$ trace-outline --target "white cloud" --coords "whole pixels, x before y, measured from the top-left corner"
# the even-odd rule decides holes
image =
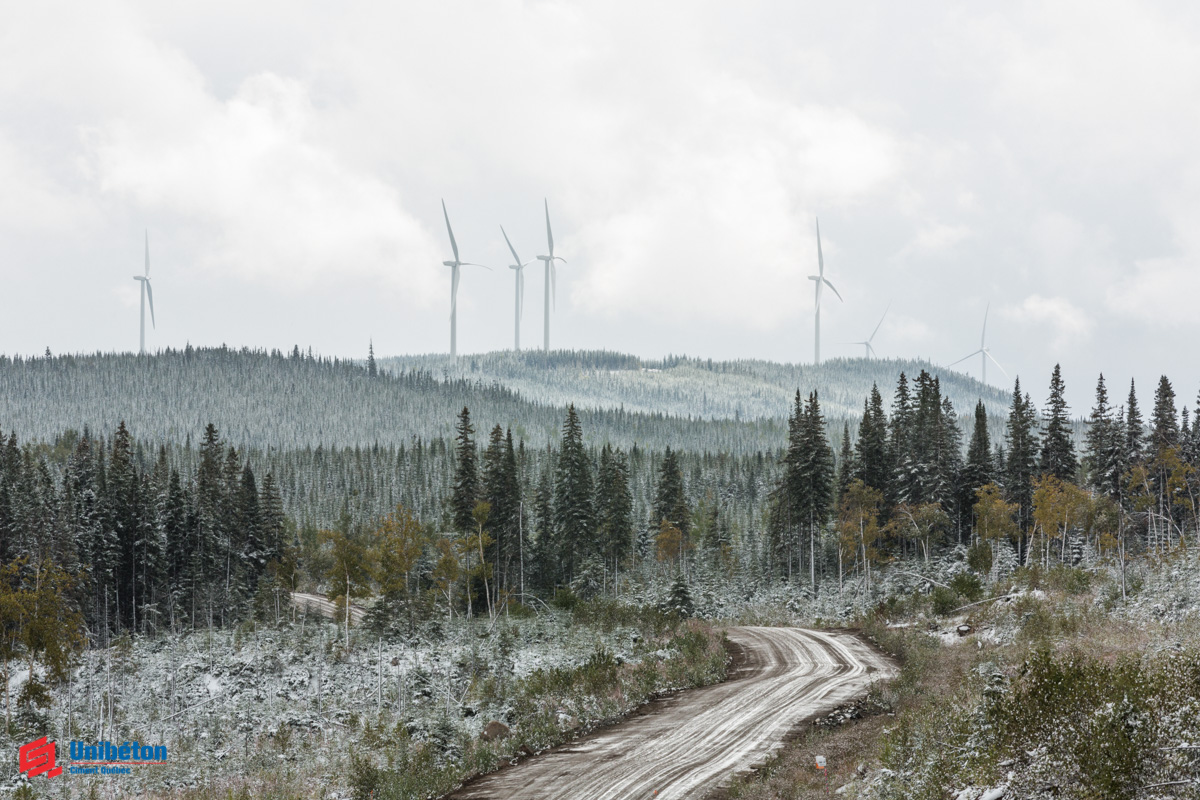
[[[1052,345],[1056,350],[1076,344],[1084,340],[1090,334],[1093,324],[1087,314],[1068,299],[1060,297],[1044,297],[1036,293],[1025,298],[1023,302],[1015,306],[1007,306],[1000,309],[1002,315],[1008,319],[1023,325],[1035,326],[1044,329],[1049,328],[1053,336]]]

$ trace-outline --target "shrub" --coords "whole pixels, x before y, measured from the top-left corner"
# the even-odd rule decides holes
[[[958,599],[958,594],[952,589],[938,586],[934,588],[931,596],[933,612],[939,616],[945,616],[950,614],[959,606]]]
[[[984,588],[982,582],[976,574],[961,572],[954,576],[949,583],[951,589],[969,602],[976,602],[984,597]]]
[[[975,544],[968,550],[967,557],[967,564],[974,571],[979,574],[987,574],[991,571],[993,558],[991,548],[989,544],[981,540]]]

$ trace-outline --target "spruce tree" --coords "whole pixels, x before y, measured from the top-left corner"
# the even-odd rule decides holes
[[[1036,413],[1029,395],[1021,395],[1019,377],[1015,382],[1006,433],[1005,488],[1009,500],[1018,505],[1018,522],[1023,532],[1028,530],[1032,519],[1033,483],[1036,473],[1038,445],[1036,430]]]
[[[1119,498],[1124,467],[1122,456],[1125,446],[1122,417],[1119,413],[1115,416],[1110,406],[1104,377],[1102,373],[1097,382],[1095,403],[1090,414],[1085,439],[1084,465],[1089,485],[1097,491],[1114,498]]]
[[[471,422],[469,409],[465,405],[458,417],[456,426],[455,469],[454,483],[450,500],[451,522],[455,531],[461,534],[471,533],[475,526],[473,514],[475,506],[480,498],[480,492],[477,463],[477,453],[474,438],[474,428]]]
[[[847,488],[854,477],[855,470],[854,453],[851,444],[848,422],[844,422],[841,446],[837,465],[836,504],[840,506],[842,498]]]
[[[889,424],[889,465],[891,472],[887,487],[883,487],[886,505],[890,507],[901,503],[917,494],[914,484],[915,478],[915,468],[911,445],[912,440],[913,406],[906,375],[902,372],[899,377],[893,402],[891,418]]]
[[[373,349],[373,341],[369,341],[369,350],[367,362],[367,368],[368,376],[372,378],[377,377],[378,371]]]
[[[1144,457],[1144,432],[1143,421],[1137,401],[1134,382],[1131,378],[1129,397],[1126,404],[1125,429],[1124,465],[1128,468],[1140,463]]]
[[[1071,435],[1071,424],[1068,413],[1069,409],[1065,399],[1065,385],[1061,376],[1060,365],[1056,364],[1053,371],[1050,386],[1050,393],[1045,411],[1040,458],[1040,473],[1053,476],[1064,482],[1074,481],[1077,466],[1074,444]]]
[[[864,411],[855,448],[855,477],[863,481],[866,485],[885,492],[888,488],[890,471],[888,460],[888,422],[884,412],[882,398],[877,385],[873,384],[869,398],[864,401]]]
[[[675,526],[687,540],[690,530],[690,510],[686,499],[682,475],[675,452],[667,446],[660,468],[652,510],[651,529],[657,529],[663,519]]]
[[[633,545],[633,507],[629,484],[629,478],[627,461],[623,455],[606,444],[601,452],[597,483],[597,497],[596,508],[600,537],[608,563],[615,570],[628,555]]]
[[[1151,419],[1150,458],[1154,460],[1161,460],[1167,450],[1178,446],[1180,433],[1175,400],[1175,393],[1169,379],[1165,375],[1160,378],[1156,391],[1153,411]]]
[[[574,579],[575,570],[585,557],[595,552],[593,490],[590,459],[583,445],[581,426],[573,404],[569,408],[563,428],[554,489],[554,523],[557,557],[561,579],[568,583]]]

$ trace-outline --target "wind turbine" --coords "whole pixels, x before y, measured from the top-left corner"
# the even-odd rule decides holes
[[[444,261],[443,265],[452,268],[451,309],[450,321],[451,325],[451,358],[457,357],[456,341],[456,324],[457,294],[460,276],[460,266],[478,266],[488,269],[484,265],[461,261],[456,241],[450,223],[443,198],[442,203],[445,220],[454,256],[453,261]]]
[[[543,261],[545,265],[545,300],[544,323],[544,348],[547,353],[550,347],[550,315],[552,295],[556,306],[556,270],[555,261],[566,263],[565,259],[554,255],[554,244],[548,211],[548,202],[544,197],[549,255],[537,255],[537,260]]]
[[[147,300],[148,298],[152,322],[152,326],[156,328],[154,316],[153,298],[149,272],[148,231],[145,232],[145,275],[134,275],[133,279],[140,282],[141,286],[140,331],[140,344],[139,355],[145,355],[145,316]]]
[[[827,285],[835,294],[841,302],[845,302],[837,290],[824,276],[823,254],[821,248],[819,228],[819,220],[816,221],[816,228],[818,249],[819,275],[808,276],[808,279],[815,282],[815,339],[814,360],[815,364],[820,364],[820,316],[822,291],[823,285]]]
[[[865,347],[864,358],[872,358],[876,356],[871,343],[881,326],[890,308],[890,302],[877,325],[867,340],[858,342],[851,342],[848,344],[860,344]]]
[[[514,349],[520,351],[520,323],[523,316],[524,275],[522,270],[533,261],[525,262],[521,261],[502,226],[501,227],[502,233],[516,263],[509,267],[515,271],[515,310]]]
[[[952,363],[947,366],[953,366],[975,355],[981,355],[981,363],[982,379],[983,383],[987,384],[986,371],[987,361],[990,359],[1001,371],[1007,378],[1007,373],[995,358],[991,354],[985,343],[987,316],[990,309],[990,302],[985,309],[985,313],[981,335],[980,348],[977,350]]]

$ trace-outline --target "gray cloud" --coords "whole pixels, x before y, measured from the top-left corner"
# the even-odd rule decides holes
[[[150,229],[159,326],[153,344],[311,345],[327,353],[361,355],[370,336],[383,354],[446,349],[449,282],[439,200],[445,196],[465,258],[503,267],[509,260],[498,226],[504,224],[524,259],[543,251],[541,197],[548,196],[563,256],[553,340],[560,346],[799,360],[810,358],[814,217],[820,214],[829,274],[846,298],[823,311],[826,355],[859,353],[835,342],[863,339],[890,300],[894,308],[874,344],[880,355],[926,356],[944,364],[975,348],[985,303],[993,306],[988,342],[997,358],[1040,398],[1055,360],[1063,360],[1074,406],[1082,411],[1101,368],[1118,385],[1134,375],[1145,388],[1163,371],[1190,400],[1200,358],[1183,343],[1200,331],[1187,299],[1200,291],[1200,237],[1191,221],[1200,205],[1198,21],[1191,5],[1170,3],[1015,3],[1000,12],[932,3],[864,5],[857,10],[794,3],[448,3],[336,7],[313,3],[175,5],[101,2],[21,6],[0,34],[0,273],[10,299],[0,324],[4,352],[129,349],[136,345],[134,273],[141,261],[141,230]],[[505,347],[511,339],[511,272],[466,273],[460,295],[460,349],[478,351]],[[524,341],[540,342],[541,272],[529,276]]]

